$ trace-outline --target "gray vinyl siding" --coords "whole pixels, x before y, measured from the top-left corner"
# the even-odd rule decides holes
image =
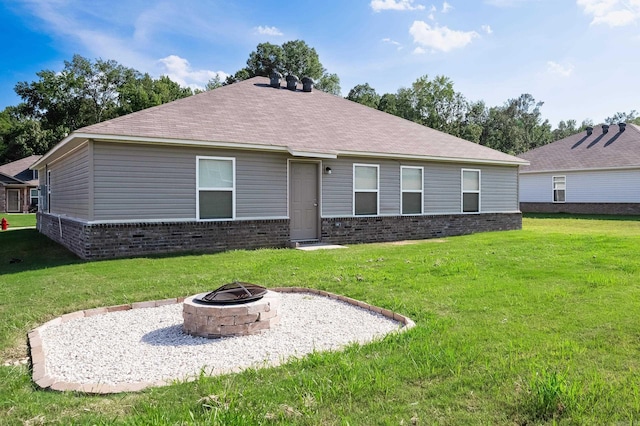
[[[442,214],[457,213],[461,212],[461,168],[477,168],[475,167],[463,166],[459,164],[429,163],[423,164],[424,168],[424,214]]]
[[[485,167],[481,167],[481,212],[512,212],[519,211],[518,192],[518,167]]]
[[[518,212],[518,167],[483,166],[413,161],[379,160],[347,157],[335,160],[324,160],[323,167],[331,167],[332,175],[323,174],[323,205],[322,216],[327,217],[351,216],[353,199],[353,164],[376,164],[380,166],[380,186],[379,190],[380,204],[379,215],[399,215],[401,194],[400,185],[401,166],[419,166],[424,168],[424,191],[423,196],[424,214],[449,214],[461,212],[461,168],[481,170],[481,212]]]
[[[322,216],[351,216],[353,213],[353,165],[354,161],[347,159],[324,160],[322,166],[323,172],[326,167],[330,167],[333,170],[331,175],[324,173],[322,175]]]
[[[236,219],[255,218],[285,217],[287,213],[287,163],[285,155],[246,151],[239,151],[129,144],[94,143],[94,187],[95,195],[94,220],[141,220],[196,219],[196,156],[236,157]]]
[[[553,176],[566,176],[566,203],[640,203],[640,170],[595,170],[593,171],[574,171],[524,174],[520,174],[520,202],[543,202],[548,203],[553,202]]]
[[[90,190],[90,175],[89,146],[85,144],[62,159],[48,166],[48,169],[51,173],[51,193],[49,211],[50,213],[85,220],[89,218]],[[38,173],[42,173],[40,179],[43,183],[46,182],[46,174],[43,168]]]

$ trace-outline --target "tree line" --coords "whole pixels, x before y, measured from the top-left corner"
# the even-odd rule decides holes
[[[472,102],[466,99],[462,93],[455,91],[453,82],[445,76],[437,76],[431,79],[426,75],[419,78],[409,88],[400,88],[397,92],[380,95],[367,83],[357,85],[351,89],[346,98],[371,107],[503,152],[516,155],[582,131],[588,126],[593,126],[592,120],[583,120],[579,126],[575,120],[562,120],[554,130],[547,119],[543,119],[540,110],[544,103],[527,94],[508,100],[501,106],[487,107],[483,101]],[[635,110],[628,113],[617,113],[605,120],[607,124],[626,122],[640,124],[640,118]]]
[[[156,78],[120,64],[113,60],[91,60],[75,54],[71,61],[65,61],[62,71],[43,70],[37,73],[37,81],[17,83],[14,89],[21,102],[0,112],[0,165],[34,154],[43,154],[74,130],[109,119],[193,95],[202,91],[183,87],[166,76]],[[548,121],[542,119],[540,108],[544,105],[528,93],[509,100],[502,106],[487,107],[483,101],[472,102],[455,90],[453,82],[448,77],[438,76],[432,79],[426,75],[417,79],[410,87],[398,89],[396,93],[379,94],[367,83],[357,85],[350,90],[346,98],[365,105],[498,150],[515,155],[575,133],[594,123],[586,120],[578,126],[575,120],[561,121],[554,130]],[[278,45],[263,42],[250,54],[245,67],[223,80],[217,77],[209,81],[204,90],[210,90],[256,76],[268,76],[273,71],[314,79],[316,89],[339,96],[341,92],[339,77],[324,68],[315,49],[299,39]],[[623,121],[640,123],[636,110],[626,113],[617,113],[606,120],[609,124]]]

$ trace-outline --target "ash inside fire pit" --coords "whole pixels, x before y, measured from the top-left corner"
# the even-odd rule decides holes
[[[226,284],[211,292],[197,298],[196,300],[203,303],[216,305],[214,304],[241,304],[261,299],[266,294],[267,288],[254,284],[236,281],[232,283]]]

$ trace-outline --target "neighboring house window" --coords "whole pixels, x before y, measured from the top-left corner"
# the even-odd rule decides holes
[[[39,193],[38,189],[30,189],[30,206],[34,207],[38,205]]]
[[[551,179],[553,179],[553,202],[558,203],[564,203],[566,198],[566,176],[555,176]]]
[[[379,184],[379,165],[354,164],[353,171],[354,215],[377,215],[379,202],[378,192]]]
[[[198,219],[233,219],[235,216],[235,158],[215,157],[197,157],[197,214]]]
[[[419,214],[423,214],[423,167],[401,166],[401,211],[403,215]]]
[[[462,212],[480,212],[480,170],[476,170],[462,169]]]
[[[33,180],[37,180],[38,178],[38,170],[33,170]]]

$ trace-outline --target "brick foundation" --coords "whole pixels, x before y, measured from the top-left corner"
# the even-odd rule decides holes
[[[82,259],[103,259],[186,252],[218,252],[230,250],[286,247],[290,245],[290,227],[288,219],[211,222],[186,222],[91,224],[38,212],[38,228],[41,233],[64,246]],[[469,234],[483,232],[522,229],[522,213],[493,213],[489,214],[363,217],[323,218],[321,242],[332,244],[349,244],[435,238]]]
[[[368,217],[358,217],[328,218],[322,219],[322,242],[334,244],[345,244],[379,242],[436,238],[492,231],[517,230],[522,228],[522,213],[493,213],[491,214],[452,215],[410,216]]]
[[[190,252],[217,252],[238,249],[250,249],[284,247],[289,245],[289,221],[285,219],[281,220],[258,220],[214,222],[173,222],[151,223],[89,224],[38,212],[38,228],[41,233],[64,246],[82,259],[103,259],[167,253]]]
[[[640,215],[640,203],[538,203],[522,202],[519,207],[523,213],[558,213],[581,214],[594,214],[617,215]]]

